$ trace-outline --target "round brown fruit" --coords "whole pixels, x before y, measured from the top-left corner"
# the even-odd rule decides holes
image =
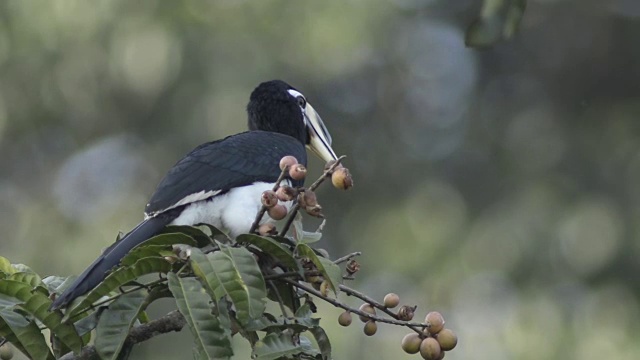
[[[277,205],[272,207],[268,209],[268,216],[275,220],[281,220],[285,218],[287,214],[287,209],[284,205],[280,204]]]
[[[433,338],[429,337],[424,339],[421,344],[419,350],[422,357],[426,360],[439,360],[441,353],[441,349],[439,344],[437,340]]]
[[[367,303],[365,303],[361,305],[359,309],[360,311],[365,312],[372,315],[375,315],[376,313],[375,309],[369,304]],[[367,317],[360,315],[359,317],[362,322],[368,322],[370,319]]]
[[[410,354],[414,354],[419,352],[420,346],[422,342],[422,338],[416,333],[408,333],[402,340],[402,348],[406,353]]]
[[[297,164],[299,164],[298,163],[297,159],[293,156],[289,155],[290,156],[284,156],[280,161],[279,165],[281,170],[284,170],[286,166],[288,168],[289,168]]]
[[[365,335],[369,336],[373,336],[377,331],[377,325],[373,320],[372,322],[371,320],[366,322],[363,330]]]
[[[314,191],[308,190],[306,190],[298,195],[298,200],[302,208],[314,207],[314,206],[318,205],[317,198],[317,197]]]
[[[277,197],[280,201],[290,201],[296,198],[297,194],[298,193],[296,189],[292,187],[287,185],[283,185],[278,188],[275,193]]]
[[[260,225],[258,229],[258,233],[263,236],[274,235],[278,234],[275,225],[270,223],[266,223],[261,225]]]
[[[342,326],[346,327],[350,325],[352,322],[352,317],[350,312],[346,311],[342,313],[341,313],[338,318],[338,323]]]
[[[292,179],[297,180],[302,180],[306,177],[307,170],[305,166],[301,164],[296,164],[289,169],[289,175]]]
[[[425,318],[425,323],[428,325],[429,333],[433,335],[439,333],[444,327],[445,321],[443,317],[440,313],[436,311],[432,311],[427,314]]]
[[[268,208],[271,208],[278,204],[278,199],[275,192],[271,190],[267,190],[262,193],[261,197],[261,201],[262,205]]]
[[[416,307],[418,306],[413,306],[403,305],[398,311],[397,315],[399,320],[405,321],[409,321],[413,319],[415,311]]]
[[[324,167],[324,171],[326,171],[330,169],[337,161],[338,160],[331,160],[327,162]],[[341,168],[344,166],[341,164],[339,164],[335,166],[333,170],[334,171],[339,168]],[[327,174],[330,175],[331,175],[331,173]]]
[[[324,280],[321,284],[319,290],[323,296],[327,297],[329,293],[330,286],[328,281],[326,280]]]
[[[399,305],[400,299],[398,295],[394,293],[389,293],[383,298],[383,303],[386,308],[394,308]]]
[[[13,349],[11,345],[7,343],[6,343],[1,346],[0,347],[0,359],[5,360],[9,360],[13,358],[14,354]]]
[[[353,180],[351,175],[348,169],[343,167],[344,168],[339,168],[334,171],[331,177],[332,183],[337,189],[346,190],[353,186]]]
[[[452,330],[448,329],[444,329],[439,332],[437,336],[437,340],[440,346],[443,351],[449,351],[453,349],[457,344],[457,336]]]

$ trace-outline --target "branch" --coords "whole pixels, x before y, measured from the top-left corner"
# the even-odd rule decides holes
[[[186,325],[186,321],[183,316],[179,311],[175,310],[159,318],[144,324],[132,328],[123,346],[123,351],[138,343],[143,342],[161,334],[180,331]],[[94,345],[84,347],[79,355],[75,355],[74,353],[69,353],[61,357],[60,360],[87,360],[97,358],[97,351]]]
[[[342,155],[328,168],[324,171],[322,175],[307,189],[313,191],[329,177],[329,176],[347,155]],[[295,217],[296,212],[298,211],[300,207],[299,202],[296,202],[290,211],[289,216],[279,235],[281,236],[285,236],[289,229]]]
[[[427,327],[427,324],[413,323],[399,320],[376,316],[360,310],[358,309],[352,308],[347,305],[329,297],[325,296],[319,291],[293,280],[286,278],[279,279],[310,294],[312,294],[336,307],[341,308],[352,313],[365,317],[371,320],[395,325],[406,326],[410,328],[419,334],[422,334],[422,328]]]
[[[256,229],[258,228],[259,224],[268,208],[264,205],[262,205],[254,220],[254,221],[248,233],[251,234],[255,233]],[[276,191],[287,174],[288,174],[289,166],[284,166],[272,190]]]

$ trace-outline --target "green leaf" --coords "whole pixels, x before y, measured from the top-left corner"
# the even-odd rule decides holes
[[[280,243],[270,238],[251,234],[241,234],[236,239],[237,242],[250,244],[255,246],[264,252],[272,256],[278,260],[292,271],[298,272],[301,276],[305,275],[299,264],[298,260],[294,257],[292,252]]]
[[[22,264],[11,264],[11,266],[14,270],[16,272],[23,272],[34,273],[35,275],[35,271],[33,271],[29,266]]]
[[[8,309],[2,309],[0,312],[0,317],[7,326],[0,326],[3,329],[9,328],[28,356],[34,359],[54,359],[52,352],[48,346],[42,333],[35,322],[26,320],[22,315]],[[1,336],[7,336],[4,334],[0,334]]]
[[[322,327],[318,326],[312,328],[308,330],[314,337],[319,347],[323,360],[327,360],[332,358],[332,349],[330,341],[325,331]]]
[[[95,347],[101,359],[117,359],[119,354],[131,328],[135,322],[148,294],[147,289],[140,289],[121,296],[112,303],[100,316],[96,329]]]
[[[512,38],[519,29],[527,4],[526,0],[512,0],[507,10],[505,17],[505,22],[503,30],[503,36],[506,40]]]
[[[316,319],[312,318],[313,314],[311,307],[309,302],[305,302],[295,313],[295,319],[299,324],[303,325],[308,328],[318,327],[320,319]]]
[[[478,19],[471,24],[467,30],[465,37],[465,45],[468,47],[474,47],[479,48],[488,47],[494,44],[500,40],[502,35],[502,22],[497,16],[485,19]]]
[[[188,236],[193,239],[197,243],[190,246],[204,247],[212,244],[212,239],[205,233],[200,229],[196,227],[183,225],[171,225],[166,227],[162,230],[161,234],[170,233],[180,233]]]
[[[484,0],[480,15],[468,28],[465,37],[465,44],[470,47],[487,47],[492,45],[503,39],[509,39],[517,32],[524,14],[526,6],[526,0]]]
[[[112,291],[129,282],[147,274],[156,273],[166,273],[172,270],[172,265],[163,258],[150,257],[138,260],[133,266],[121,267],[115,270],[105,278],[105,280],[92,290],[75,306],[65,314],[64,322],[72,316],[85,309],[102,297],[107,295]]]
[[[194,341],[196,345],[195,353],[198,354],[198,358],[219,359],[229,359],[233,354],[230,335],[221,325],[220,320],[211,313],[210,298],[204,290],[201,283],[194,278],[181,278],[173,273],[168,273],[169,284],[169,288],[175,297],[177,306],[180,312],[185,318],[194,337]]]
[[[172,256],[176,255],[172,251],[172,245],[143,245],[137,247],[131,251],[124,257],[120,260],[120,265],[125,266],[129,266],[134,264],[139,260],[143,258],[152,257],[159,257]]]
[[[300,344],[294,344],[292,334],[289,332],[283,332],[281,333],[272,333],[268,334],[262,339],[256,343],[253,350],[252,357],[257,360],[274,360],[283,357],[287,357],[301,353],[305,350]]]
[[[38,292],[33,292],[30,284],[25,283],[14,280],[5,279],[0,281],[0,293],[13,297],[21,301],[19,306],[44,324],[65,345],[75,352],[79,352],[83,345],[82,340],[73,326],[63,323],[61,313],[58,311],[51,312],[48,310],[52,302],[48,297]]]
[[[30,272],[16,272],[12,274],[6,279],[22,282],[30,285],[32,288],[37,286],[41,284],[42,280],[38,274]]]
[[[42,280],[42,283],[46,288],[50,294],[54,293],[59,295],[61,293],[73,283],[78,276],[63,277],[57,276],[48,276]]]
[[[253,255],[245,248],[233,248],[220,244],[221,250],[204,255],[199,249],[192,249],[191,255],[192,267],[196,275],[204,282],[216,301],[227,294],[236,309],[236,315],[239,322],[244,325],[252,318],[256,318],[263,313],[265,308],[266,286],[260,269]]]
[[[310,259],[321,273],[335,294],[337,295],[339,291],[339,286],[342,282],[342,270],[330,260],[323,257],[318,257],[311,247],[305,244],[298,244],[295,249],[299,255]]]
[[[7,259],[1,256],[0,257],[0,272],[4,273],[9,275],[15,272],[15,270],[11,265],[10,261]]]
[[[101,312],[102,311],[98,310],[93,312],[89,315],[75,322],[74,326],[77,332],[80,336],[84,336],[92,331],[97,326],[99,317]]]
[[[303,227],[302,217],[298,211],[293,223],[295,238],[299,243],[304,243],[309,244],[314,243],[322,239],[322,233],[318,232],[309,232],[304,230]]]
[[[0,337],[5,339],[9,342],[20,351],[24,354],[28,354],[27,350],[26,350],[22,344],[18,339],[9,326],[1,317],[0,320]]]
[[[271,281],[275,288],[275,291],[272,286],[268,286],[267,289],[268,290],[267,295],[269,299],[275,302],[281,301],[280,300],[275,292],[276,291],[278,292],[282,301],[285,306],[289,307],[292,311],[300,306],[300,301],[296,293],[294,288],[290,285],[286,283],[278,281]]]
[[[233,242],[229,236],[228,235],[228,234],[221,230],[210,224],[202,223],[200,223],[195,226],[203,226],[209,229],[210,233],[211,233],[210,238],[215,238],[222,239],[224,243],[231,243]]]
[[[197,241],[190,236],[186,234],[178,232],[173,232],[171,233],[162,233],[153,237],[152,237],[138,245],[135,249],[142,247],[153,245],[164,245],[185,244],[191,246],[196,246],[198,245]]]

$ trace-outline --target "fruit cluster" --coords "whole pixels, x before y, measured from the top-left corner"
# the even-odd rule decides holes
[[[308,189],[301,188],[297,189],[287,185],[278,185],[272,190],[264,191],[261,196],[261,202],[269,217],[276,221],[284,219],[288,215],[288,210],[283,203],[297,199],[299,207],[312,216],[323,218],[322,208],[318,203],[315,193],[312,188]],[[349,170],[340,164],[336,164],[336,161],[329,161],[325,167],[325,172],[326,176],[330,176],[334,186],[339,189],[346,190],[353,186],[353,181]],[[294,156],[285,156],[280,161],[279,165],[283,174],[294,180],[302,180],[306,177],[307,169],[303,164],[299,164],[297,160]],[[270,223],[264,223],[258,227],[258,233],[265,236],[278,234],[274,224]]]
[[[428,313],[422,326],[422,332],[419,327],[411,326],[415,331],[406,335],[402,340],[401,346],[404,351],[410,354],[420,353],[423,359],[428,360],[439,360],[444,358],[445,352],[453,349],[457,343],[457,336],[452,330],[444,328],[445,321],[443,317],[439,312],[434,311]],[[374,304],[378,307],[380,307],[397,320],[408,322],[413,318],[416,307],[412,306],[404,305],[394,314],[388,310],[396,307],[401,303],[398,294],[390,293],[384,297],[382,304]],[[359,315],[360,320],[365,323],[363,330],[364,334],[368,336],[374,335],[377,331],[377,327],[376,320],[370,317],[376,317],[376,307],[369,303],[364,303],[359,307],[358,311],[372,316]],[[352,322],[351,312],[345,310],[338,318],[338,323],[343,326],[349,326]],[[411,324],[396,324],[408,326]]]
[[[436,360],[443,359],[446,351],[452,350],[457,344],[457,336],[453,331],[444,327],[445,321],[443,317],[439,312],[434,311],[428,313],[425,318],[425,324],[427,325],[423,330],[422,334],[414,333],[407,334],[402,340],[402,349],[406,352],[410,354],[420,353],[423,359],[428,360]]]

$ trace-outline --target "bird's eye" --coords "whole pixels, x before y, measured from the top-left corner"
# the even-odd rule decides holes
[[[298,96],[297,99],[297,101],[300,107],[305,108],[306,106],[306,101],[304,97],[302,96]]]

